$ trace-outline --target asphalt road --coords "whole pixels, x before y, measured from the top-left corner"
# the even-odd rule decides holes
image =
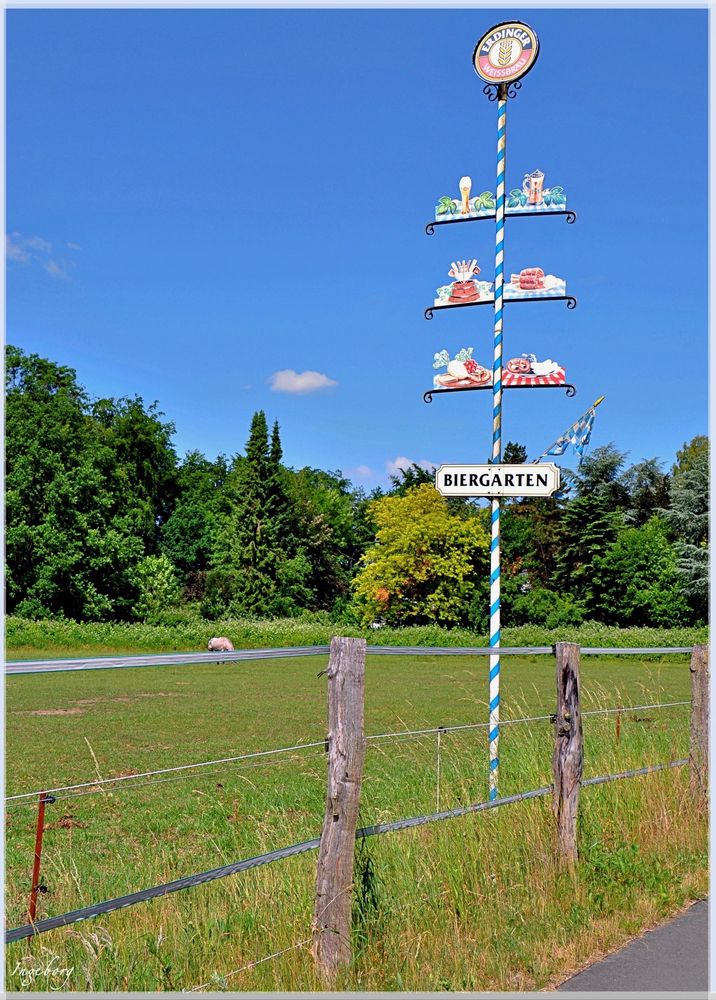
[[[562,984],[557,990],[564,993],[605,992],[613,991],[634,992],[687,993],[692,996],[706,996],[708,989],[708,901],[694,903],[687,911],[665,924],[647,933],[621,950],[601,960]]]

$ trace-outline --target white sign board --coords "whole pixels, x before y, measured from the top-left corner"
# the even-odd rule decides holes
[[[436,489],[444,496],[494,497],[509,496],[550,496],[560,489],[560,469],[552,463],[511,465],[499,464],[471,465],[441,465],[436,472]]]

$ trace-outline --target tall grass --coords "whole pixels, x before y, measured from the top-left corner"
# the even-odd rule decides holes
[[[685,769],[626,780],[582,790],[579,832],[580,861],[574,881],[562,871],[553,853],[554,826],[548,797],[368,839],[357,847],[353,964],[337,985],[345,990],[526,990],[543,988],[707,891],[706,817],[689,793]],[[317,679],[318,659],[264,662],[257,669],[224,667],[142,669],[8,679],[8,793],[204,759],[322,738],[325,728],[325,679]],[[326,759],[321,747],[285,755],[216,768],[62,797],[47,809],[43,877],[51,892],[39,900],[39,919],[318,835],[325,801]],[[292,947],[310,937],[316,858],[313,852],[7,946],[8,988],[113,991],[181,990],[201,986],[238,992],[320,990],[307,946]],[[484,729],[467,729],[441,735],[439,797],[436,735],[404,735],[369,742],[359,823],[369,825],[485,800],[488,748]],[[461,658],[368,656],[365,731],[373,734],[485,720],[483,664]],[[614,715],[585,715],[585,777],[681,758],[688,753],[688,707],[624,712],[618,734]],[[689,667],[682,662],[583,662],[584,710],[687,699]],[[548,719],[502,727],[500,793],[505,795],[549,785],[553,731]],[[23,923],[34,839],[35,804],[7,806],[6,899],[8,924]],[[511,659],[503,681],[503,719],[549,714],[553,709],[553,664],[537,658]],[[21,974],[48,964],[52,955],[57,968],[73,969],[62,981],[30,982]]]
[[[204,650],[211,635],[228,635],[237,648],[273,648],[328,644],[333,635],[364,636],[373,644],[415,646],[487,646],[488,634],[460,628],[449,629],[438,626],[419,626],[404,628],[361,629],[324,620],[277,619],[269,620],[230,619],[213,622],[192,620],[166,625],[103,622],[81,623],[63,619],[37,621],[8,616],[6,620],[6,647],[9,658],[25,658],[43,654],[50,656]],[[646,628],[621,629],[593,622],[553,629],[529,625],[503,629],[502,638],[504,646],[544,646],[559,641],[573,641],[585,646],[621,647],[687,646],[708,641],[707,627],[668,629]]]

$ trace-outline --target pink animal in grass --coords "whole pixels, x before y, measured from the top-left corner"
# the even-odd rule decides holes
[[[208,651],[223,652],[234,651],[234,647],[230,640],[226,637],[212,637],[208,643]]]

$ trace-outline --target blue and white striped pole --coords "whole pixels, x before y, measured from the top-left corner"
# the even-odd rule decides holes
[[[501,432],[502,428],[502,348],[504,264],[504,230],[507,87],[500,83],[498,92],[497,169],[495,251],[493,385],[493,424],[492,463],[500,463],[502,458]],[[489,800],[498,798],[500,678],[500,539],[500,500],[492,498],[491,503],[490,589],[490,632],[489,645],[497,651],[490,654],[489,694]]]

